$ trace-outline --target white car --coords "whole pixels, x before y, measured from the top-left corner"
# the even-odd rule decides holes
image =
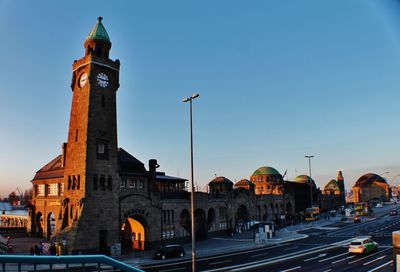
[[[377,243],[368,237],[363,237],[365,238],[357,238],[350,243],[348,251],[350,253],[365,254],[373,251],[377,251],[378,249],[378,243]]]

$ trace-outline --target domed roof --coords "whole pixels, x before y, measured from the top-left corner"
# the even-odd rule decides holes
[[[265,175],[277,175],[281,176],[281,174],[275,169],[271,167],[264,166],[259,168],[252,174],[252,176]]]
[[[110,41],[110,39],[105,28],[101,22],[103,18],[102,17],[98,17],[98,22],[94,27],[87,38],[87,40],[99,40]]]
[[[366,174],[365,174],[358,179],[354,186],[355,187],[359,187],[363,185],[368,184],[375,182],[387,183],[385,179],[384,179],[380,176],[376,174],[370,173]]]
[[[337,181],[333,179],[325,186],[324,190],[329,190],[340,191],[340,187],[339,186],[338,181]]]
[[[209,185],[214,184],[229,184],[233,185],[233,182],[230,180],[222,176],[218,176],[220,177],[215,177],[213,180],[209,182]]]
[[[316,187],[315,181],[307,175],[301,175],[297,176],[294,180],[294,182],[308,184],[310,184],[310,179],[312,182],[314,187]]]
[[[236,187],[245,186],[255,186],[255,184],[249,180],[247,179],[243,179],[241,180],[235,183],[237,184],[233,185]]]

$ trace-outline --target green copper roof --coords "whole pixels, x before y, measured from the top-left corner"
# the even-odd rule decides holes
[[[314,187],[316,187],[316,185],[313,179],[311,178],[307,175],[301,175],[297,176],[294,180],[294,182],[308,184],[310,184],[310,179],[312,182]]]
[[[332,179],[325,187],[324,189],[327,190],[327,189],[338,190],[340,191],[340,188],[338,182],[336,180]]]
[[[98,22],[94,27],[87,38],[87,39],[94,40],[101,40],[110,41],[109,37],[105,28],[101,22],[103,18],[102,17],[98,17]]]
[[[280,175],[280,173],[275,169],[271,167],[269,167],[263,166],[265,167],[261,167],[256,170],[252,175],[252,176],[265,175]]]

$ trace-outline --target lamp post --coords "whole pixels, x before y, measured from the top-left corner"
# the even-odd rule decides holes
[[[195,205],[194,198],[195,194],[194,193],[194,180],[193,159],[193,139],[192,118],[192,102],[195,98],[199,97],[199,94],[193,94],[191,97],[183,99],[183,102],[190,102],[190,162],[191,168],[190,166],[191,172],[191,225],[192,247],[192,272],[196,271],[196,265],[195,238],[195,222],[194,203]]]
[[[311,197],[310,196],[311,203],[311,208],[313,208],[313,187],[311,173],[311,158],[315,157],[312,155],[306,155],[305,158],[308,158],[309,165],[309,169],[310,185],[310,189],[311,195],[310,193]]]

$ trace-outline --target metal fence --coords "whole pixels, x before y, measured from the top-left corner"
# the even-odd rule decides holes
[[[104,255],[91,255],[57,256],[38,256],[16,255],[0,255],[0,268],[2,272],[9,271],[69,271],[114,271],[137,272],[142,272],[144,271]]]

